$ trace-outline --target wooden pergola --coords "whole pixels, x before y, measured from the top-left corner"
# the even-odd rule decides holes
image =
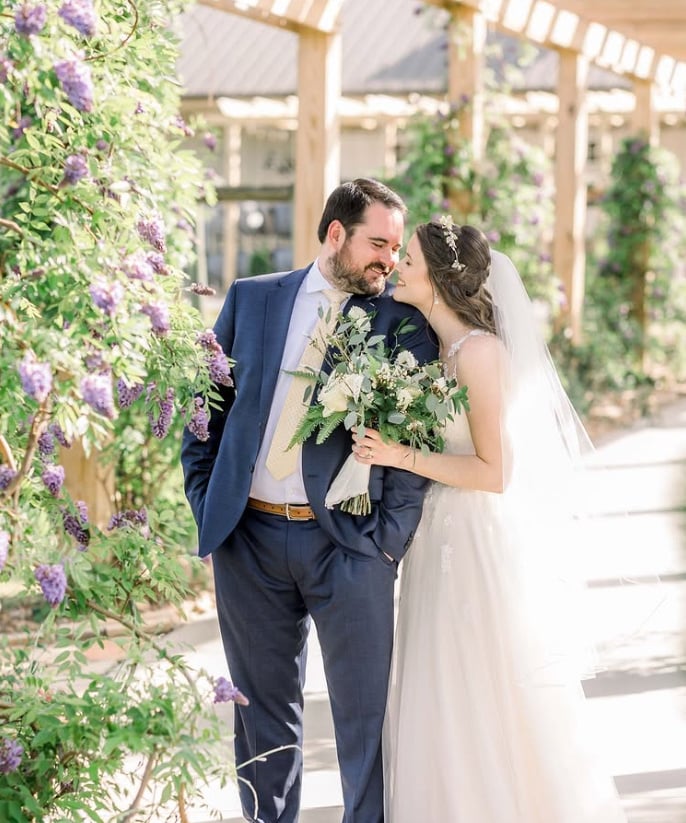
[[[486,33],[488,24],[559,52],[560,66],[557,93],[559,103],[555,153],[556,215],[553,255],[555,268],[564,283],[568,299],[567,322],[574,338],[579,340],[584,293],[586,201],[585,170],[588,128],[586,89],[589,64],[593,63],[629,77],[633,81],[636,103],[633,121],[635,132],[642,132],[653,142],[658,141],[658,122],[653,100],[655,86],[667,87],[686,101],[686,2],[682,0],[661,0],[656,10],[651,0],[434,0],[424,2],[449,11],[455,36],[449,39],[448,100],[457,101],[465,94],[473,101],[468,115],[460,121],[461,134],[472,142],[474,162],[479,163],[484,141],[482,74]],[[341,93],[341,49],[339,27],[344,0],[199,0],[201,4],[295,32],[299,38],[298,79],[298,119],[294,205],[294,263],[303,264],[318,252],[314,232],[326,195],[339,181],[339,105]]]
[[[555,226],[553,246],[554,268],[562,280],[567,296],[567,324],[575,341],[580,340],[585,273],[586,186],[585,170],[588,135],[588,116],[586,100],[588,70],[591,62],[631,78],[635,91],[634,130],[656,144],[658,138],[658,122],[652,98],[656,84],[668,87],[686,101],[686,3],[682,0],[661,0],[657,11],[651,0],[553,0],[425,0],[431,4],[449,10],[455,35],[450,47],[448,90],[450,99],[456,101],[465,93],[473,102],[470,115],[460,125],[464,136],[472,142],[474,162],[478,163],[483,149],[482,79],[481,74],[487,23],[557,51],[559,55],[559,71],[557,88],[558,108],[555,160]]]

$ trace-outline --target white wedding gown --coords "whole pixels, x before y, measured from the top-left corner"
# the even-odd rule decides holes
[[[583,692],[577,680],[566,685],[542,673],[542,657],[524,601],[525,587],[517,556],[517,537],[511,532],[504,495],[467,491],[434,483],[426,498],[424,514],[412,546],[402,565],[399,613],[384,734],[386,797],[385,823],[626,823],[613,782],[598,761],[586,720]],[[447,452],[474,453],[466,417],[462,413],[448,426]]]

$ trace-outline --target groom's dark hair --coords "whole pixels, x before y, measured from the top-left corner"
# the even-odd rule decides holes
[[[351,235],[357,225],[363,222],[364,212],[368,206],[375,202],[380,202],[388,208],[397,210],[406,215],[407,209],[403,201],[398,194],[379,181],[368,178],[360,178],[344,183],[336,188],[329,196],[325,205],[318,229],[318,238],[320,243],[324,242],[331,221],[337,220],[342,224],[347,234]]]

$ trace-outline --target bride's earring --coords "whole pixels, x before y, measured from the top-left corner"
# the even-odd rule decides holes
[[[441,302],[439,297],[437,293],[434,290],[433,305],[437,305]]]

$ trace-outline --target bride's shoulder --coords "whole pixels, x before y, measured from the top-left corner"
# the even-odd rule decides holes
[[[458,343],[453,345],[448,356],[459,356],[460,360],[496,357],[501,356],[505,350],[502,342],[497,335],[488,331],[479,329],[474,329],[462,338]]]
[[[496,374],[503,365],[506,352],[503,343],[495,334],[485,331],[478,334],[470,334],[455,351],[451,352],[448,359],[461,381],[476,376],[484,376],[490,373]]]

